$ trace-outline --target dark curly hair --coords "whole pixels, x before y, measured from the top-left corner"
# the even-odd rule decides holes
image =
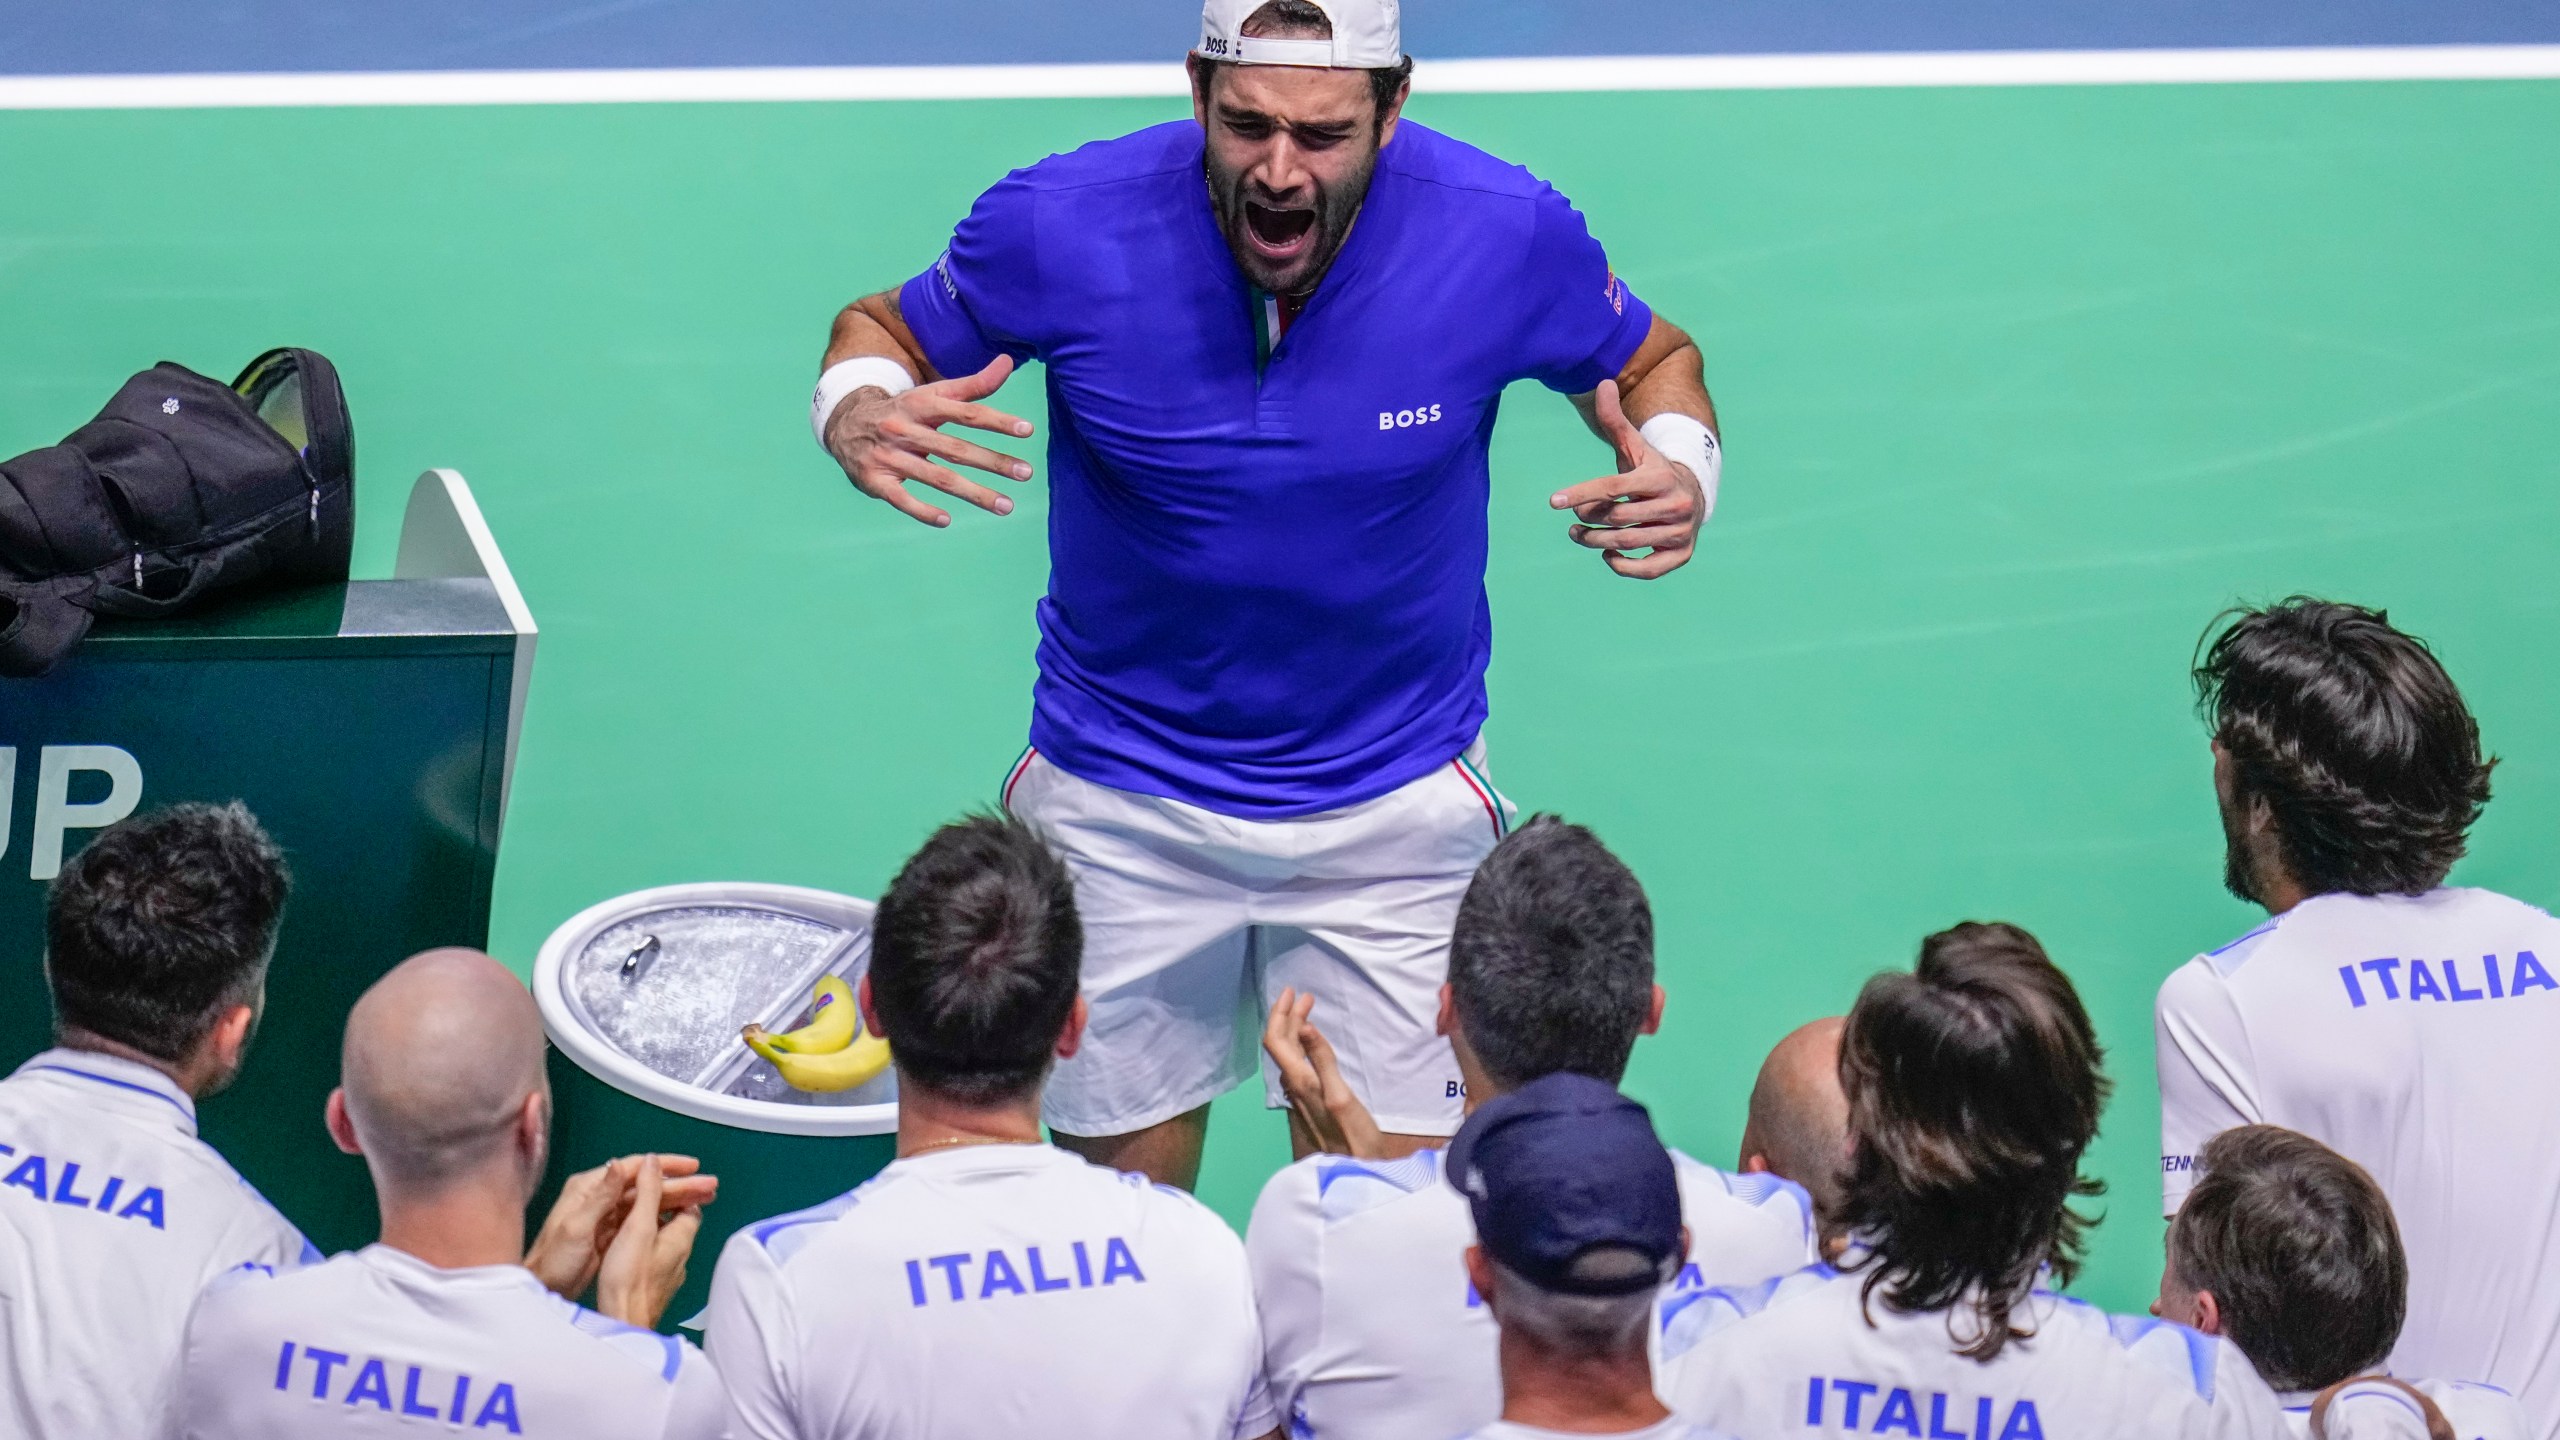
[[[2228,610],[2207,629],[2193,673],[2200,711],[2234,767],[2233,808],[2241,815],[2258,802],[2269,806],[2285,870],[2308,893],[2417,894],[2439,886],[2466,849],[2467,835],[2489,798],[2494,758],[2483,758],[2477,726],[2457,687],[2424,643],[2392,627],[2383,611],[2299,596],[2269,607]]]
[[[2109,1091],[2100,1045],[2075,989],[2031,934],[2011,924],[1966,922],[1926,938],[1913,973],[1879,973],[1864,986],[1846,1021],[1840,1065],[1850,1109],[1851,1156],[1838,1218],[1865,1250],[1844,1268],[1867,1271],[1863,1295],[1904,1313],[1969,1310],[1971,1335],[1949,1326],[1962,1354],[1986,1363],[2027,1332],[2012,1317],[2048,1267],[2057,1286],[2068,1284],[2079,1269],[2089,1221],[2069,1209],[2069,1199],[2102,1194],[2103,1186],[2078,1174]]]
[[[265,978],[291,882],[282,851],[245,806],[183,803],[128,819],[100,832],[55,878],[48,893],[46,970],[59,1030],[83,1030],[165,1061],[182,1061],[232,1005],[253,1003]]]

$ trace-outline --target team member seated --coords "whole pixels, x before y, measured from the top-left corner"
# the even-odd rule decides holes
[[[1881,973],[1864,987],[1844,1028],[1842,1072],[1850,1108],[1851,1153],[1839,1220],[1854,1240],[1840,1260],[1757,1289],[1680,1295],[1665,1303],[1663,1393],[1684,1418],[1747,1436],[1885,1434],[1963,1436],[1970,1440],[2281,1440],[2286,1430],[2272,1394],[2231,1344],[2159,1320],[2114,1318],[2038,1285],[2067,1283],[2077,1271],[2085,1222],[2066,1203],[2097,1188],[2077,1174],[2107,1092],[2096,1037],[2072,985],[2028,933],[2008,925],[1964,924],[1926,939],[1914,973]]]
[[[64,866],[48,894],[45,973],[52,992],[57,1046],[30,1059],[0,1086],[0,1370],[0,1434],[34,1440],[151,1435],[159,1429],[188,1307],[207,1281],[247,1261],[286,1266],[318,1255],[196,1132],[196,1102],[221,1091],[239,1071],[263,1003],[264,980],[289,882],[280,852],[245,808],[179,805],[107,828]]]
[[[1847,1152],[1847,1102],[1839,1081],[1840,1038],[1845,1022],[1837,1016],[1809,1022],[1782,1038],[1764,1062],[1752,1090],[1738,1164],[1743,1173],[1771,1173],[1794,1182],[1808,1192],[1828,1252],[1838,1244],[1835,1229]]]
[[[876,910],[871,966],[857,993],[865,1023],[891,1043],[899,1086],[898,1159],[856,1190],[823,1205],[744,1228],[727,1244],[714,1279],[706,1342],[732,1394],[734,1434],[742,1440],[968,1440],[1037,1435],[1066,1440],[1228,1440],[1274,1433],[1243,1246],[1220,1219],[1189,1197],[1042,1143],[1040,1097],[1051,1065],[1083,1042],[1088,1010],[1077,994],[1082,935],[1067,868],[1026,825],[1010,819],[974,818],[943,828],[905,865]]]
[[[366,1159],[382,1215],[381,1243],[286,1274],[250,1264],[208,1287],[188,1323],[168,1433],[182,1440],[274,1440],[387,1433],[404,1427],[477,1434],[713,1440],[722,1434],[726,1408],[717,1377],[691,1344],[648,1331],[681,1279],[700,1213],[688,1204],[660,1225],[665,1186],[658,1156],[640,1161],[632,1202],[601,1260],[600,1303],[618,1319],[578,1309],[521,1264],[526,1205],[544,1175],[550,1110],[541,1022],[534,1001],[510,971],[479,952],[438,949],[407,960],[364,993],[347,1020],[340,1087],[328,1101],[327,1126],[341,1148]]]
[[[1447,1151],[1451,1182],[1467,1193],[1477,1241],[1463,1252],[1464,1269],[1500,1328],[1501,1419],[1476,1432],[1475,1440],[1564,1440],[1568,1437],[1613,1436],[1626,1440],[1726,1440],[1678,1421],[1656,1396],[1648,1343],[1656,1300],[1687,1252],[1674,1162],[1656,1137],[1645,1110],[1598,1079],[1557,1072],[1475,1108]]]
[[[2271,915],[2251,932],[2177,969],[2159,989],[2157,1017],[2165,1212],[2179,1209],[2205,1141],[2227,1128],[2265,1122],[2312,1136],[2364,1167],[2391,1202],[2410,1260],[2408,1315],[2390,1362],[2403,1375],[2468,1375],[2515,1393],[2544,1438],[2560,1433],[2560,1107],[2526,1100],[2560,1088],[2560,924],[2539,908],[2486,890],[2444,885],[2489,795],[2490,763],[2460,691],[2427,647],[2367,609],[2301,598],[2240,616],[2214,639],[2194,675],[2213,734],[2214,778],[2226,840],[2226,885]]]
[[[2227,1130],[2205,1145],[2195,1183],[2167,1235],[2167,1261],[2154,1314],[2232,1339],[2276,1391],[2298,1435],[2335,1437],[2419,1419],[2412,1436],[2425,1436],[2429,1421],[2443,1419],[2461,1440],[2525,1440],[2532,1432],[2514,1397],[2489,1386],[2428,1379],[2400,1381],[2381,1372],[2404,1321],[2409,1269],[2394,1216],[2380,1189],[2361,1167],[2311,1138],[2270,1125]]]
[[[1444,1177],[1438,1148],[1395,1161],[1368,1160],[1378,1132],[1340,1071],[1304,997],[1283,996],[1265,1037],[1298,1122],[1313,1127],[1326,1150],[1284,1170],[1264,1187],[1248,1231],[1274,1403],[1304,1431],[1352,1440],[1461,1435],[1492,1420],[1499,1405],[1494,1324],[1460,1274],[1459,1256],[1473,1235],[1465,1201]],[[1458,911],[1439,1011],[1473,1107],[1558,1072],[1617,1083],[1637,1037],[1657,1029],[1664,999],[1655,979],[1651,914],[1638,879],[1586,829],[1539,816],[1500,842],[1477,869]],[[1675,1282],[1682,1288],[1756,1283],[1814,1260],[1812,1205],[1802,1190],[1771,1175],[1730,1174],[1678,1155],[1674,1158],[1693,1257]]]

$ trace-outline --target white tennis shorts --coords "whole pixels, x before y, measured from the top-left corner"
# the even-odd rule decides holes
[[[1046,1090],[1045,1119],[1052,1128],[1077,1137],[1123,1135],[1192,1111],[1247,1079],[1259,1065],[1263,1018],[1283,987],[1315,995],[1312,1017],[1336,1049],[1347,1078],[1386,1132],[1453,1135],[1463,1115],[1459,1075],[1448,1042],[1434,1032],[1454,916],[1476,867],[1511,824],[1515,808],[1486,780],[1481,739],[1464,756],[1383,797],[1315,816],[1278,822],[1242,819],[1082,780],[1029,750],[1008,775],[1004,807],[1042,831],[1070,865],[1084,934],[1082,985],[1092,1018],[1078,1055],[1059,1064]],[[1276,1075],[1264,1067],[1266,1103],[1284,1106]]]

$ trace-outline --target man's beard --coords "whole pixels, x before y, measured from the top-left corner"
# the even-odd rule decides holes
[[[1311,218],[1304,205],[1288,210],[1263,209],[1263,199],[1239,172],[1222,172],[1212,151],[1203,166],[1215,214],[1235,262],[1254,286],[1277,295],[1304,296],[1312,291],[1334,263],[1353,226],[1375,171],[1376,151],[1372,149],[1367,163],[1337,188],[1314,187]],[[1311,224],[1315,234],[1309,249],[1279,268],[1253,249],[1246,230],[1258,217],[1282,230]]]
[[[2241,807],[2229,804],[2220,804],[2218,810],[2226,843],[2226,850],[2223,882],[2230,893],[2244,902],[2262,904],[2255,881],[2254,868]]]
[[[208,1098],[226,1091],[236,1081],[245,1065],[245,1061],[255,1042],[264,1017],[262,1005],[253,1009],[250,1021],[232,1065],[227,1069],[208,1078],[207,1083],[197,1098]]]

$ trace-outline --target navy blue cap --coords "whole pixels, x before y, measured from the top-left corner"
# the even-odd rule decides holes
[[[1490,1101],[1473,1112],[1449,1147],[1445,1163],[1449,1181],[1470,1201],[1479,1243],[1497,1262],[1545,1291],[1574,1294],[1625,1294],[1658,1286],[1670,1277],[1682,1251],[1682,1217],[1675,1169],[1644,1108],[1601,1080],[1557,1072]],[[1647,1270],[1576,1277],[1575,1261],[1603,1247],[1626,1250],[1654,1263]]]

